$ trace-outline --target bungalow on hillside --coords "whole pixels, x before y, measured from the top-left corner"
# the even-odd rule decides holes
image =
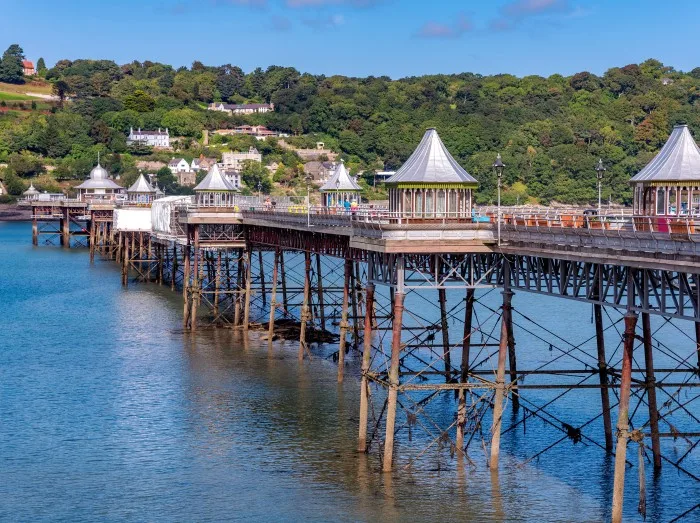
[[[183,158],[173,158],[169,161],[168,166],[173,174],[177,174],[179,172],[185,172],[190,171],[190,164]]]
[[[314,181],[321,182],[325,182],[334,172],[336,168],[336,163],[329,161],[321,162],[317,161],[306,162],[303,167],[305,175],[310,175]]]
[[[36,75],[36,70],[32,61],[27,60],[23,60],[22,63],[23,71],[23,75],[26,76],[32,76]]]

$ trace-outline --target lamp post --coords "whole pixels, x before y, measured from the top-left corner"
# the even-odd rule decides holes
[[[262,184],[260,180],[259,180],[257,184],[258,193],[259,199],[259,204],[261,204],[261,194]]]
[[[306,200],[307,206],[307,227],[310,227],[310,189],[312,178],[310,174],[306,174],[305,180],[307,188],[307,196]]]
[[[335,183],[336,192],[335,199],[335,206],[337,209],[338,205],[339,199],[340,194],[339,191],[340,186],[340,182],[339,178],[338,178]]]
[[[600,159],[595,169],[597,178],[598,188],[598,214],[600,217],[602,208],[601,203],[602,186],[602,182],[603,176],[606,170],[606,169],[603,165],[602,159]]]
[[[496,160],[492,166],[496,174],[497,178],[497,182],[498,198],[497,203],[498,207],[497,216],[497,240],[499,247],[501,244],[501,193],[502,177],[505,165],[502,161],[500,153],[497,156]]]

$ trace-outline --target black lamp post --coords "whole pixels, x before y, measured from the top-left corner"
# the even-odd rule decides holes
[[[496,160],[492,166],[496,174],[497,178],[497,182],[498,198],[497,203],[498,207],[497,218],[497,237],[498,245],[501,246],[501,194],[502,178],[505,166],[499,153],[497,156]]]
[[[602,180],[606,169],[603,165],[602,159],[600,159],[595,169],[597,178],[598,188],[598,214],[600,217],[602,208],[601,204],[602,184]]]

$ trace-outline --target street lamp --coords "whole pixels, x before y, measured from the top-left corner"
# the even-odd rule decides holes
[[[259,195],[259,205],[261,202],[261,196],[262,184],[260,180],[259,180],[257,184],[257,187]]]
[[[311,174],[307,174],[305,178],[305,180],[307,188],[307,195],[306,199],[307,207],[307,227],[310,227],[310,189],[312,178]]]
[[[600,159],[595,169],[598,183],[598,215],[601,216],[601,202],[602,180],[606,169],[603,165],[602,159]]]
[[[505,166],[499,153],[497,156],[496,160],[492,166],[496,174],[497,178],[498,200],[497,225],[497,237],[498,245],[501,246],[501,193],[502,177]]]
[[[335,183],[336,192],[335,199],[335,206],[336,208],[338,207],[340,192],[339,194],[340,183],[340,179],[338,178]]]

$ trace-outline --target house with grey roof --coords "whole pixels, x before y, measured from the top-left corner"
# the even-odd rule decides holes
[[[166,128],[163,132],[160,128],[156,131],[141,130],[140,128],[135,131],[132,127],[127,138],[127,145],[135,145],[139,144],[157,148],[170,148],[170,139],[169,130]]]

